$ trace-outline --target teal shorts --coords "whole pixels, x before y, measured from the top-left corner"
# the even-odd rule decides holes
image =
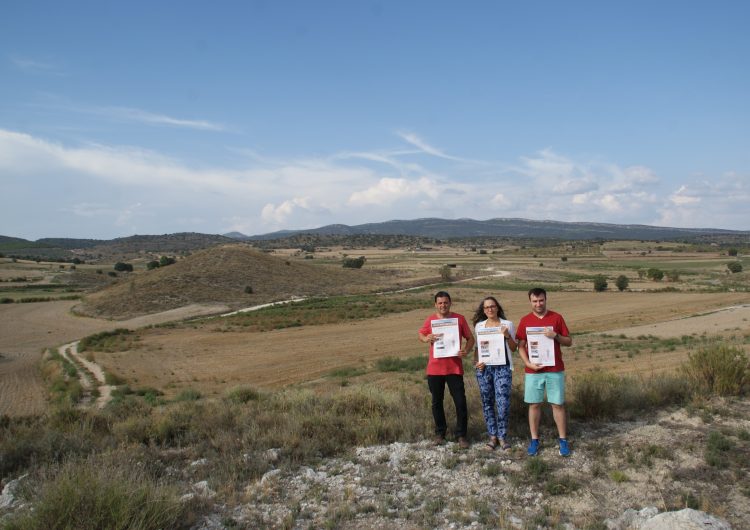
[[[565,372],[541,372],[543,373],[525,374],[525,378],[524,401],[531,404],[542,403],[544,400],[545,389],[547,396],[547,402],[562,406],[565,402]]]

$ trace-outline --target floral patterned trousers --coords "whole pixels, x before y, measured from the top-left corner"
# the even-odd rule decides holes
[[[507,433],[508,419],[510,408],[510,399],[512,383],[512,371],[508,365],[488,365],[482,370],[476,369],[476,376],[479,387],[484,417],[489,435],[505,440]]]

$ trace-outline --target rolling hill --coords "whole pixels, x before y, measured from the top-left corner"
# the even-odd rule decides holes
[[[377,273],[363,269],[355,270],[334,266],[287,260],[264,253],[241,244],[219,246],[198,252],[179,261],[173,265],[137,274],[122,276],[119,282],[86,297],[83,303],[78,309],[81,313],[112,318],[123,318],[164,311],[192,304],[224,304],[234,309],[296,297],[364,292],[368,292],[385,283],[381,282]],[[252,289],[251,293],[245,292],[248,287]]]

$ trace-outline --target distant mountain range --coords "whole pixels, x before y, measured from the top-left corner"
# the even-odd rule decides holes
[[[673,240],[706,236],[750,236],[750,231],[740,231],[706,228],[682,228],[583,222],[542,221],[514,218],[498,218],[482,221],[464,218],[458,219],[423,218],[412,220],[394,220],[378,223],[371,223],[352,226],[336,224],[305,230],[284,230],[260,235],[248,236],[234,232],[224,236],[245,240],[262,240],[277,239],[305,234],[326,236],[381,235],[403,235],[436,238],[441,239],[483,237],[542,238],[578,240],[599,239]]]
[[[116,258],[129,259],[140,254],[183,254],[235,241],[244,241],[266,247],[266,242],[288,238],[293,246],[313,238],[332,238],[340,242],[348,238],[366,245],[371,236],[388,236],[399,244],[404,244],[403,238],[458,239],[481,238],[551,239],[570,240],[704,240],[737,241],[741,244],[750,244],[750,231],[742,231],[706,228],[682,228],[583,222],[540,221],[514,218],[499,218],[487,220],[423,218],[412,220],[395,220],[351,226],[335,224],[307,230],[285,230],[264,234],[249,236],[236,232],[225,234],[180,233],[157,235],[137,235],[107,240],[60,238],[45,238],[34,241],[0,235],[0,252],[7,256],[69,260],[75,258],[87,260]]]

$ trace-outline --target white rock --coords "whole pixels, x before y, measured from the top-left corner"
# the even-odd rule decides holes
[[[642,530],[731,530],[729,523],[723,520],[700,511],[688,508],[675,512],[667,512],[661,513],[647,520],[639,529]]]
[[[2,494],[0,494],[0,508],[4,509],[13,507],[20,503],[16,499],[16,492],[22,481],[28,474],[24,474],[17,479],[12,480],[7,483],[3,489]]]
[[[275,469],[265,473],[262,477],[260,481],[261,486],[262,485],[266,485],[281,473],[281,470],[277,469]]]
[[[210,498],[215,496],[217,494],[212,490],[211,490],[209,486],[207,481],[201,481],[196,483],[192,485],[193,491],[202,496]]]

